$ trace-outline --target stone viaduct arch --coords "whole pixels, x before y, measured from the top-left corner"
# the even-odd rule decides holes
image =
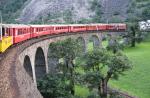
[[[86,52],[87,49],[85,39],[83,37],[79,37],[75,40],[81,45],[82,49],[83,50],[81,51]]]
[[[36,78],[37,80],[43,77],[46,73],[46,66],[44,53],[41,47],[38,47],[36,51],[35,58],[35,70]]]
[[[92,35],[90,39],[93,43],[93,48],[98,47],[100,47],[100,40],[99,36],[95,35]]]
[[[29,56],[26,55],[24,59],[24,64],[23,65],[25,69],[29,76],[33,79],[33,74],[31,62]]]
[[[36,81],[45,75],[45,74],[50,72],[51,73],[55,72],[55,69],[57,64],[59,60],[56,58],[50,58],[48,57],[48,53],[50,53],[50,51],[49,47],[50,43],[55,42],[69,38],[71,38],[75,39],[80,43],[81,43],[83,48],[83,52],[86,52],[87,50],[87,45],[89,41],[90,38],[92,38],[93,44],[94,47],[98,47],[100,46],[100,42],[102,34],[103,33],[88,33],[84,34],[80,34],[67,36],[58,37],[50,39],[45,40],[34,44],[31,46],[27,48],[20,54],[19,58],[22,63],[22,59],[24,59],[25,55],[28,55],[29,59],[31,60],[32,72],[33,79],[35,84],[36,84]]]

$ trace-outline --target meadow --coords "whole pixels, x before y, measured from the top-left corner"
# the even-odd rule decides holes
[[[139,98],[150,98],[150,36],[149,39],[141,43],[136,45],[137,46],[132,48],[130,47],[126,48],[124,51],[124,53],[128,56],[130,60],[133,64],[133,68],[127,72],[125,74],[127,75],[121,76],[120,76],[119,80],[113,80],[109,81],[109,86],[111,87],[127,93],[131,95],[135,96]],[[84,87],[76,86],[76,94],[82,96],[84,97],[82,98],[86,98],[87,95],[89,95],[89,90]],[[88,47],[90,49],[92,49],[92,44],[90,43]]]

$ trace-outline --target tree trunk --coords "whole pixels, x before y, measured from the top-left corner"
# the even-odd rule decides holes
[[[113,53],[116,54],[117,52],[117,50],[115,49],[113,49]]]
[[[136,44],[135,37],[136,34],[135,33],[135,28],[133,27],[131,27],[132,34],[132,38],[131,47],[135,47],[135,42]]]
[[[75,91],[74,78],[74,67],[73,60],[70,60],[69,64],[70,62],[70,69],[69,67],[71,76],[70,80],[71,92],[72,95],[75,95]]]
[[[102,88],[101,93],[101,97],[103,98],[107,98],[107,80],[106,79],[102,79],[101,88]]]
[[[71,89],[71,94],[74,95],[75,93],[74,84],[74,80],[73,69],[72,68],[70,69],[71,73],[70,83]]]
[[[135,47],[135,38],[132,38],[131,47]]]
[[[102,87],[102,82],[100,82],[100,84],[98,88],[99,94],[99,96],[102,96],[102,89],[101,85]]]
[[[102,78],[101,83],[101,92],[100,93],[102,98],[107,98],[108,91],[107,86],[108,82],[112,75],[113,74],[109,71],[108,70],[107,75],[105,78]]]

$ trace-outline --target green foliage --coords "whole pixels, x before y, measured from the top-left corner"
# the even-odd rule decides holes
[[[149,11],[150,7],[149,4],[150,6],[150,0],[132,0],[130,4],[129,5],[128,12],[127,10],[128,16],[128,17],[126,21],[128,22],[132,22],[130,23],[134,22],[146,20],[148,20],[150,16],[150,9]]]
[[[142,18],[145,20],[149,20],[150,16],[150,6],[146,8],[145,8],[142,13]]]
[[[67,82],[63,82],[66,80],[64,80],[62,75],[58,74],[52,74],[54,75],[48,74],[50,75],[47,75],[42,79],[37,82],[37,86],[39,90],[43,96],[45,98],[71,98],[71,95],[69,91],[70,90],[69,88],[69,84],[68,86]]]
[[[0,5],[0,11],[2,11],[3,21],[5,22],[9,22],[9,23],[13,22],[14,24],[15,20],[13,20],[17,17],[15,17],[17,13],[16,12],[21,9],[24,4],[27,0],[4,0]]]
[[[95,12],[95,14],[92,18],[92,22],[100,23],[101,21],[101,13],[102,15],[101,9],[101,5],[99,0],[94,0],[90,2],[91,4],[91,10]]]
[[[123,50],[124,46],[124,44],[119,42],[120,41],[119,38],[115,38],[117,37],[113,38],[111,36],[108,40],[108,44],[106,48],[108,49],[106,50],[112,50],[114,54],[115,53],[119,51],[122,50]]]
[[[113,15],[115,16],[112,16],[112,19],[108,22],[113,23],[122,23],[123,22],[117,15]],[[116,14],[117,14],[117,13],[116,12]]]
[[[79,83],[85,85],[86,83],[86,87],[89,87],[87,88],[91,91],[95,89],[95,87],[96,89],[99,84],[100,84],[101,80],[102,77],[100,72],[96,72],[86,71],[86,74],[84,74],[80,77],[79,78],[81,79],[77,81],[81,82]]]
[[[83,18],[78,21],[76,22],[80,24],[85,24],[92,23],[92,19],[89,19]]]
[[[114,88],[118,89],[122,91],[128,92],[128,94],[139,97],[140,98],[149,98],[150,94],[149,92],[150,92],[149,86],[150,88],[150,82],[147,81],[150,81],[150,70],[149,72],[150,66],[149,67],[150,63],[150,60],[149,62],[150,54],[149,56],[150,52],[150,37],[145,40],[145,41],[141,43],[136,45],[136,47],[132,48],[126,48],[124,52],[130,59],[132,61],[133,65],[133,66],[132,70],[125,73],[126,75],[119,78],[119,81],[111,80],[109,83],[112,88]]]
[[[136,45],[136,43],[140,43],[141,42],[145,39],[147,34],[145,33],[140,31],[139,28],[138,23],[136,22],[133,23],[128,25],[128,32],[126,36],[126,38],[127,38],[129,42],[127,43],[131,44],[131,47],[135,47]]]
[[[65,22],[70,24],[73,23],[73,18],[72,20],[73,16],[73,12],[72,14],[71,10],[67,10],[63,13],[63,17]],[[73,9],[72,8],[72,10],[73,10]]]
[[[129,60],[127,56],[123,55],[121,54],[123,53],[118,52],[117,54],[113,55],[110,59],[110,61],[108,67],[109,69],[107,73],[108,73],[112,74],[111,78],[118,79],[119,75],[123,75],[124,71],[126,71],[132,68],[131,62]]]
[[[49,47],[50,51],[49,53],[49,57],[62,58],[64,58],[69,59],[67,58],[75,59],[76,56],[80,54],[81,50],[81,48],[80,44],[76,41],[70,38],[68,39],[67,39],[63,41],[59,41],[56,43],[51,43]]]
[[[97,88],[98,90],[98,95],[105,98],[106,97],[108,93],[107,92],[107,84],[110,79],[118,79],[119,75],[124,75],[123,73],[128,70],[132,67],[131,63],[127,57],[120,52],[115,53],[117,54],[112,54],[107,51],[108,50],[102,49],[94,49],[93,51],[89,52],[88,52],[82,57],[84,64],[82,64],[82,66],[85,71],[85,73],[80,75],[83,77],[81,78],[82,82],[84,82],[88,88],[92,89]]]
[[[75,72],[74,71],[75,65],[74,61],[77,56],[81,53],[81,49],[80,44],[76,41],[70,38],[63,41],[60,41],[56,43],[51,43],[49,47],[50,51],[48,55],[49,58],[56,58],[64,60],[61,62],[59,62],[58,67],[58,73],[62,73],[65,78],[67,78],[67,79],[69,83],[70,89],[71,87],[70,91],[73,96],[75,92],[75,86],[74,88],[75,82],[74,84],[75,78],[74,80],[75,76]]]

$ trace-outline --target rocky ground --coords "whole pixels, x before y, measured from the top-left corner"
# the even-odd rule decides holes
[[[102,18],[103,20],[107,20],[108,22],[113,20],[113,18],[118,18],[123,21],[127,18],[128,15],[127,14],[128,7],[130,2],[130,0],[102,0],[102,11],[103,13]]]
[[[74,20],[77,20],[81,18],[88,18],[93,14],[89,9],[88,11],[89,7],[89,1],[91,0],[31,0],[24,8],[20,16],[20,21],[24,23],[28,23],[37,19],[42,16],[46,16],[46,15],[50,14],[50,15],[63,12],[67,10],[73,11],[71,12],[75,14],[73,16]]]
[[[30,0],[32,1],[28,1],[27,5],[24,7],[19,18],[20,22],[25,23],[29,23],[38,19],[41,17],[46,17],[49,15],[53,15],[57,13],[62,13],[68,10],[72,12],[73,13],[72,17],[74,21],[79,20],[84,18],[87,19],[91,18],[95,13],[91,10],[90,9],[91,5],[91,1],[94,1],[92,0]],[[114,18],[118,18],[121,20],[125,20],[127,17],[127,11],[130,0],[98,0],[99,3],[101,3],[102,7],[100,10],[102,10],[103,15],[102,16],[102,20],[105,20],[104,22],[113,20]],[[61,17],[58,17],[59,21],[62,22],[64,21],[62,17],[60,14]]]

